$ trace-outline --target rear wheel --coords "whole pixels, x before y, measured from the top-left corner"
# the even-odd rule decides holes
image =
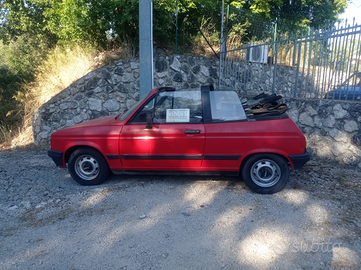
[[[246,162],[243,167],[242,172],[242,176],[244,181],[249,188],[253,191],[257,193],[266,194],[270,194],[275,193],[283,189],[287,183],[289,178],[289,168],[287,162],[281,157],[277,155],[273,154],[266,154],[257,154],[250,157]]]
[[[82,185],[96,185],[101,183],[105,181],[108,176],[110,171],[107,163],[104,157],[95,149],[87,148],[81,147],[83,148],[79,148],[72,153],[69,159],[68,165],[68,169],[70,174],[75,181]]]

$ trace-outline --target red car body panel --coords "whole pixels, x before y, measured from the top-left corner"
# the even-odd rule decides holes
[[[146,129],[144,125],[125,125],[120,135],[119,151],[122,158],[123,170],[141,169],[146,170],[196,170],[201,167],[202,157],[204,148],[205,132],[204,124],[153,124],[152,129]],[[160,159],[124,159],[128,155],[141,155],[164,156],[194,156],[194,159],[163,159],[160,163]],[[185,134],[184,130],[196,130],[201,132],[197,134]]]
[[[229,170],[239,170],[240,164],[243,159],[248,156],[255,153],[273,153],[281,155],[287,158],[293,169],[293,164],[288,156],[305,152],[306,141],[304,136],[292,120],[293,119],[287,118],[288,119],[272,120],[235,122],[224,124],[225,123],[206,124],[206,135],[204,155],[221,155],[226,153],[229,155],[241,155],[241,160],[205,160],[202,167],[213,168],[210,170],[216,170],[222,168]]]
[[[124,125],[110,125],[115,121],[114,116],[107,116],[86,122],[54,132],[51,138],[51,142],[52,150],[60,151],[65,153],[74,147],[85,146],[91,147],[96,149],[104,155],[119,155],[119,135],[123,126]],[[121,164],[120,160],[109,160],[109,167],[119,168]],[[63,165],[58,167],[65,168],[66,166],[66,155],[63,155]]]

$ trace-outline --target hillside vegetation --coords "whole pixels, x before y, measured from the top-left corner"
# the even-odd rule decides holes
[[[110,63],[116,59],[137,58],[139,34],[138,0],[73,0],[69,1],[57,0],[18,0],[10,1],[0,0],[0,149],[6,146],[31,143],[31,113],[46,101],[76,80],[95,68]],[[231,1],[225,1],[228,17],[224,20],[227,38],[227,42],[240,43],[273,36],[274,31],[299,31],[308,27],[321,27],[334,22],[347,5],[347,0],[320,0],[300,1],[278,0]],[[214,55],[213,50],[219,52],[221,23],[220,14],[222,9],[220,0],[153,0],[153,17],[154,45],[169,53],[191,53],[201,55]]]

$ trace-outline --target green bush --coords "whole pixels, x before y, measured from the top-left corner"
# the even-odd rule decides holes
[[[0,125],[2,136],[0,136],[0,142],[9,137],[3,135],[8,131],[13,130],[17,127],[21,126],[24,113],[24,104],[15,98],[20,94],[25,93],[25,85],[34,80],[35,76],[35,70],[45,58],[48,50],[34,37],[24,33],[23,35],[5,45],[0,40]]]
[[[22,106],[20,102],[19,102],[13,98],[16,93],[21,90],[21,79],[19,76],[15,75],[4,66],[0,68],[0,125],[1,133],[3,134],[10,130],[13,127],[21,125],[22,117],[21,110]],[[2,135],[0,138],[0,143],[4,141],[7,138]]]

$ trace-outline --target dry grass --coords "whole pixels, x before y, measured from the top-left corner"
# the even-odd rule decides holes
[[[71,84],[74,81],[90,72],[96,64],[94,58],[96,55],[95,51],[83,49],[77,46],[73,48],[65,50],[61,48],[57,48],[50,54],[48,58],[39,69],[36,79],[33,85],[30,86],[28,91],[35,97],[37,103],[42,104]],[[38,107],[38,104],[34,106],[30,106],[30,111],[32,111]]]
[[[15,98],[23,104],[23,112],[24,118],[18,132],[9,134],[4,143],[0,148],[6,148],[31,144],[33,140],[31,125],[32,112],[39,108],[43,104],[57,94],[76,80],[85,75],[95,68],[98,63],[96,57],[96,51],[87,49],[83,49],[78,46],[67,49],[57,47],[49,54],[47,58],[38,69],[35,81],[31,83],[23,85],[23,92],[18,92]]]
[[[39,108],[39,107],[78,79],[84,76],[93,70],[101,66],[109,64],[117,60],[131,58],[133,55],[128,47],[120,47],[114,50],[99,52],[89,49],[84,49],[78,46],[66,49],[59,47],[55,48],[48,56],[46,61],[38,68],[35,81],[29,84],[23,85],[24,91],[18,93],[15,98],[23,104],[23,123],[17,132],[10,132],[4,128],[0,129],[0,133],[6,143],[0,145],[0,149],[4,149],[12,147],[27,145],[33,143],[32,128],[31,126],[32,112]]]
[[[192,54],[200,55],[211,58],[217,58],[216,54],[214,53],[218,54],[220,50],[220,46],[219,33],[218,33],[214,31],[215,27],[215,24],[211,22],[212,21],[206,19],[202,19],[201,27],[200,27],[202,31],[204,36],[206,37],[207,41],[205,39],[200,33],[195,37],[191,47]],[[209,44],[207,42],[208,40]],[[210,46],[211,44],[212,48]]]

